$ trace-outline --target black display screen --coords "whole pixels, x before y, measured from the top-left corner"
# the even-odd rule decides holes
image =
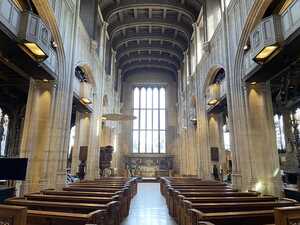
[[[26,158],[0,158],[0,179],[5,180],[25,180],[26,176],[27,165],[28,159]]]

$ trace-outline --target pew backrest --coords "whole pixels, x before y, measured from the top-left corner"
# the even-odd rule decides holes
[[[274,213],[275,219],[275,224],[278,225],[287,225],[300,224],[300,206],[295,206],[293,207],[289,207],[279,208],[275,209]]]
[[[26,207],[13,206],[5,205],[0,205],[0,224],[19,225],[26,225],[27,215],[27,211]]]

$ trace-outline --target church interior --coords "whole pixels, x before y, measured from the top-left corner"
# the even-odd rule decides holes
[[[300,225],[300,0],[0,0],[0,225],[253,225]]]

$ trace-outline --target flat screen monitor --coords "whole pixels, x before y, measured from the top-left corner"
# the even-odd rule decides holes
[[[25,180],[26,176],[27,165],[28,159],[26,158],[0,158],[0,180]]]

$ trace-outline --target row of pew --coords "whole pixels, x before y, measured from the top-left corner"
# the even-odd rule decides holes
[[[197,225],[201,224],[230,225],[253,225],[274,224],[274,209],[276,208],[289,207],[285,208],[291,212],[300,214],[300,208],[297,201],[285,198],[280,199],[273,196],[263,196],[259,193],[254,191],[242,192],[237,190],[226,184],[215,181],[207,181],[196,178],[177,177],[179,178],[162,177],[160,180],[161,193],[166,199],[170,215],[173,216],[178,225]]]
[[[137,191],[137,180],[134,178],[127,179],[129,178],[113,177],[115,178],[103,178],[91,181],[84,181],[70,184],[61,190],[47,189],[40,192],[27,194],[23,197],[16,197],[5,200],[5,204],[15,206],[22,206],[27,208],[27,225],[83,225],[87,224],[108,225],[120,225],[121,221],[128,215],[131,201]]]

